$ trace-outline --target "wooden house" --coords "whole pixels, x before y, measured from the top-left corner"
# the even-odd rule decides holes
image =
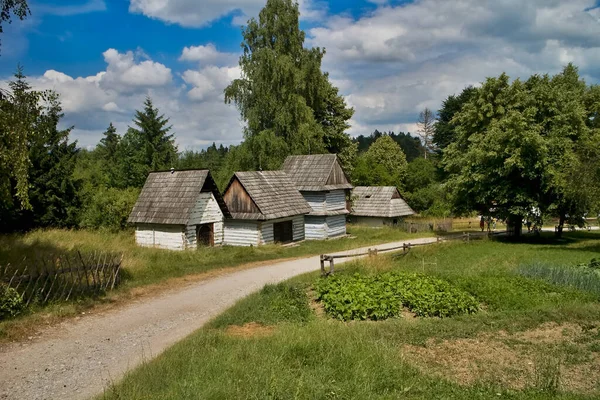
[[[231,215],[231,219],[225,219],[224,236],[224,244],[238,246],[258,245],[277,242],[284,243],[305,239],[304,226],[304,216],[312,210],[283,171],[254,171],[252,172],[239,172],[235,173],[224,192],[223,198]]]
[[[302,195],[310,205],[312,210],[305,218],[305,225],[306,239],[324,239],[346,234],[346,215],[348,211],[346,205],[346,198],[352,187],[335,154],[321,154],[319,155],[304,155],[287,157],[282,168],[288,175]]]
[[[376,227],[380,227],[384,225],[396,225],[404,217],[416,214],[401,196],[396,187],[392,186],[357,186],[352,191],[352,208],[350,216],[350,221],[360,224]]]
[[[135,225],[135,240],[138,245],[175,250],[180,250],[202,246],[211,246],[223,244],[223,232],[224,218],[229,216],[229,212],[211,175],[208,170],[197,170],[173,171],[150,173],[135,205],[127,221]]]

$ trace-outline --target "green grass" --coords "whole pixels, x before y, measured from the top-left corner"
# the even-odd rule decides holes
[[[276,286],[271,286],[242,300],[205,327],[132,372],[101,396],[108,399],[264,399],[429,399],[433,398],[448,399],[591,399],[600,396],[600,386],[594,386],[594,369],[589,367],[592,353],[600,348],[600,305],[595,294],[566,286],[520,276],[519,265],[533,260],[574,265],[587,262],[596,255],[600,233],[567,234],[564,241],[556,242],[549,237],[518,243],[488,241],[437,245],[414,249],[404,257],[380,256],[347,263],[337,269],[337,274],[372,276],[391,271],[425,274],[448,282],[475,297],[482,305],[481,312],[445,318],[394,318],[383,321],[340,322],[318,313],[307,314],[308,303],[317,296],[311,289],[320,276],[316,273],[306,274]],[[530,373],[521,376],[521,387],[513,388],[500,380],[505,369],[489,378],[483,375],[471,382],[462,384],[430,366],[410,357],[407,345],[424,350],[451,341],[468,340],[476,337],[478,342],[493,339],[508,346],[531,363]],[[519,339],[518,332],[540,328],[550,323],[581,326],[582,334],[569,340],[553,342]],[[230,334],[230,325],[243,325],[250,321],[272,326],[272,334],[240,337]],[[572,371],[583,373],[579,387],[570,385],[574,378]],[[486,347],[465,355],[476,356],[489,352]],[[298,288],[309,294],[307,299]]]
[[[520,265],[519,271],[523,276],[541,279],[558,285],[571,287],[596,294],[600,297],[600,269],[595,269],[584,266],[563,265],[550,263],[536,263]]]
[[[426,233],[410,234],[394,229],[385,227],[377,229],[348,225],[348,232],[351,237],[322,241],[306,241],[293,246],[270,245],[254,247],[222,247],[206,248],[195,251],[173,251],[140,247],[135,244],[133,231],[129,230],[117,233],[82,230],[40,230],[21,235],[0,235],[0,266],[21,264],[25,257],[25,262],[54,255],[66,251],[77,249],[83,252],[106,251],[123,253],[123,281],[119,288],[106,297],[84,298],[74,301],[51,304],[42,307],[34,306],[15,319],[0,321],[0,340],[15,340],[25,336],[30,336],[40,325],[56,322],[66,317],[79,314],[99,304],[107,304],[117,301],[126,301],[133,289],[141,288],[151,285],[160,285],[171,279],[206,273],[221,269],[234,267],[256,262],[321,254],[411,238],[432,235]]]

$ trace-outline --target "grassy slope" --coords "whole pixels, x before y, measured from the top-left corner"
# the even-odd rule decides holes
[[[600,252],[600,234],[571,234],[561,246],[549,241],[517,244],[490,242],[459,243],[418,248],[402,258],[379,257],[374,260],[354,262],[343,267],[340,273],[370,273],[392,268],[422,272],[443,278],[473,293],[485,304],[485,310],[474,315],[443,319],[394,319],[381,322],[362,322],[344,323],[317,316],[307,310],[307,301],[289,300],[295,291],[289,287],[308,288],[318,274],[307,274],[247,297],[211,323],[157,358],[134,371],[104,395],[108,399],[231,398],[351,398],[360,399],[423,398],[447,398],[462,399],[485,398],[542,399],[551,398],[597,398],[600,388],[590,395],[556,392],[550,383],[552,371],[547,374],[536,364],[536,378],[525,382],[525,390],[511,390],[493,382],[477,382],[462,386],[419,369],[403,353],[404,345],[422,346],[430,340],[479,337],[482,333],[497,335],[499,331],[511,333],[533,328],[550,321],[597,325],[600,321],[600,306],[596,295],[520,277],[516,273],[518,266],[531,260],[575,264],[588,261]],[[528,349],[542,360],[563,359],[575,364],[573,347],[563,347],[540,342]],[[253,321],[274,326],[273,334],[242,337],[231,335],[227,326],[244,324]],[[577,353],[583,358],[600,349],[600,338],[591,337],[589,350]]]
[[[427,233],[408,234],[399,230],[390,228],[372,229],[348,225],[348,233],[354,237],[323,241],[307,241],[292,247],[273,245],[254,247],[224,247],[206,248],[196,251],[172,251],[157,249],[143,248],[136,246],[132,231],[114,233],[79,230],[40,230],[21,235],[8,235],[0,236],[0,267],[10,263],[17,266],[25,257],[31,259],[45,255],[59,254],[63,250],[79,249],[84,252],[89,251],[108,251],[124,253],[123,266],[124,280],[120,288],[108,298],[79,300],[75,302],[52,304],[41,309],[33,309],[27,314],[16,319],[0,322],[0,340],[14,340],[32,334],[41,323],[54,323],[62,318],[78,314],[101,302],[110,302],[126,298],[133,289],[155,284],[161,284],[170,279],[208,272],[223,268],[230,268],[254,262],[286,258],[293,258],[337,251],[410,238],[427,236]]]

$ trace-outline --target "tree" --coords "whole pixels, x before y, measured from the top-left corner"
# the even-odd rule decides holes
[[[120,188],[135,187],[142,188],[149,172],[174,167],[177,161],[177,148],[174,141],[174,135],[169,133],[171,129],[169,119],[160,114],[158,109],[154,107],[152,101],[148,96],[144,103],[144,111],[136,111],[133,123],[135,127],[130,127],[120,141],[116,152],[119,163],[116,169],[115,180],[111,186]]]
[[[432,152],[435,150],[435,146],[433,142],[433,138],[435,130],[436,118],[434,113],[430,109],[426,108],[419,114],[419,119],[417,123],[418,129],[417,133],[418,133],[422,140],[424,148],[424,157],[426,160],[428,152]]]
[[[442,107],[438,112],[438,116],[434,131],[433,139],[433,143],[437,148],[441,152],[451,143],[455,140],[456,135],[454,126],[452,122],[453,119],[456,114],[461,111],[463,105],[469,101],[476,92],[476,89],[471,86],[464,88],[460,95],[451,95],[442,102]]]
[[[0,0],[0,33],[3,33],[3,28],[2,24],[5,22],[12,23],[11,13],[21,20],[25,19],[30,13],[26,0]]]
[[[305,33],[299,28],[299,6],[290,0],[268,0],[257,21],[254,17],[242,31],[243,39],[242,45],[243,53],[239,61],[242,77],[233,81],[225,90],[225,103],[235,103],[246,124],[244,135],[250,150],[254,155],[251,163],[254,168],[279,167],[285,157],[290,154],[300,154],[330,152],[339,153],[343,163],[349,163],[355,153],[350,138],[344,132],[348,127],[348,121],[353,113],[329,81],[328,74],[321,72],[321,62],[325,51],[319,48],[304,48]]]
[[[111,163],[115,161],[115,156],[116,156],[120,140],[120,136],[118,135],[114,126],[111,121],[106,131],[103,133],[103,137],[97,146],[97,149],[102,158]]]
[[[40,101],[44,98],[44,93],[32,90],[26,79],[22,67],[18,66],[14,81],[9,82],[9,91],[0,98],[0,175],[2,191],[0,198],[5,208],[12,208],[13,198],[17,201],[19,208],[30,209],[28,193],[29,181],[28,177],[29,163],[29,144],[35,134],[35,126],[41,113]],[[15,181],[13,197],[11,180]]]
[[[545,216],[554,215],[559,217],[559,234],[567,218],[579,220],[590,206],[591,193],[600,183],[591,175],[589,187],[574,189],[579,182],[571,180],[584,168],[599,171],[595,161],[600,145],[589,126],[592,107],[584,101],[590,89],[580,79],[576,67],[569,65],[555,77],[533,75],[525,83],[517,79],[511,83],[505,73],[496,78],[488,78],[454,117],[455,139],[444,151],[444,165],[450,175],[448,186],[452,189],[455,212],[477,210],[487,214],[491,212],[501,218],[507,218],[519,235],[521,220],[537,209]]]
[[[353,181],[358,185],[395,186],[402,190],[406,176],[407,166],[406,158],[399,145],[388,135],[384,135],[377,139],[361,157],[359,157],[353,176]]]

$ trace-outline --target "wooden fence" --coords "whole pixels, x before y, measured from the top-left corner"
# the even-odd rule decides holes
[[[108,252],[96,252],[84,254],[78,251],[56,255],[26,259],[18,266],[10,264],[0,268],[0,281],[14,289],[21,295],[26,306],[34,304],[44,304],[54,301],[64,301],[77,298],[98,295],[115,288],[120,282],[122,255]]]
[[[414,247],[425,246],[451,240],[460,240],[467,242],[474,240],[487,238],[498,234],[500,233],[486,232],[467,232],[459,234],[440,237],[436,237],[436,241],[414,244],[408,243],[404,243],[400,246],[393,247],[382,249],[369,249],[365,252],[348,254],[334,255],[328,255],[324,254],[320,255],[320,266],[322,275],[329,275],[334,273],[334,259],[350,258],[368,255],[369,256],[375,256],[379,253],[390,252],[397,252],[402,250],[403,255],[407,253]],[[329,262],[329,271],[326,271],[325,266],[325,262]]]

